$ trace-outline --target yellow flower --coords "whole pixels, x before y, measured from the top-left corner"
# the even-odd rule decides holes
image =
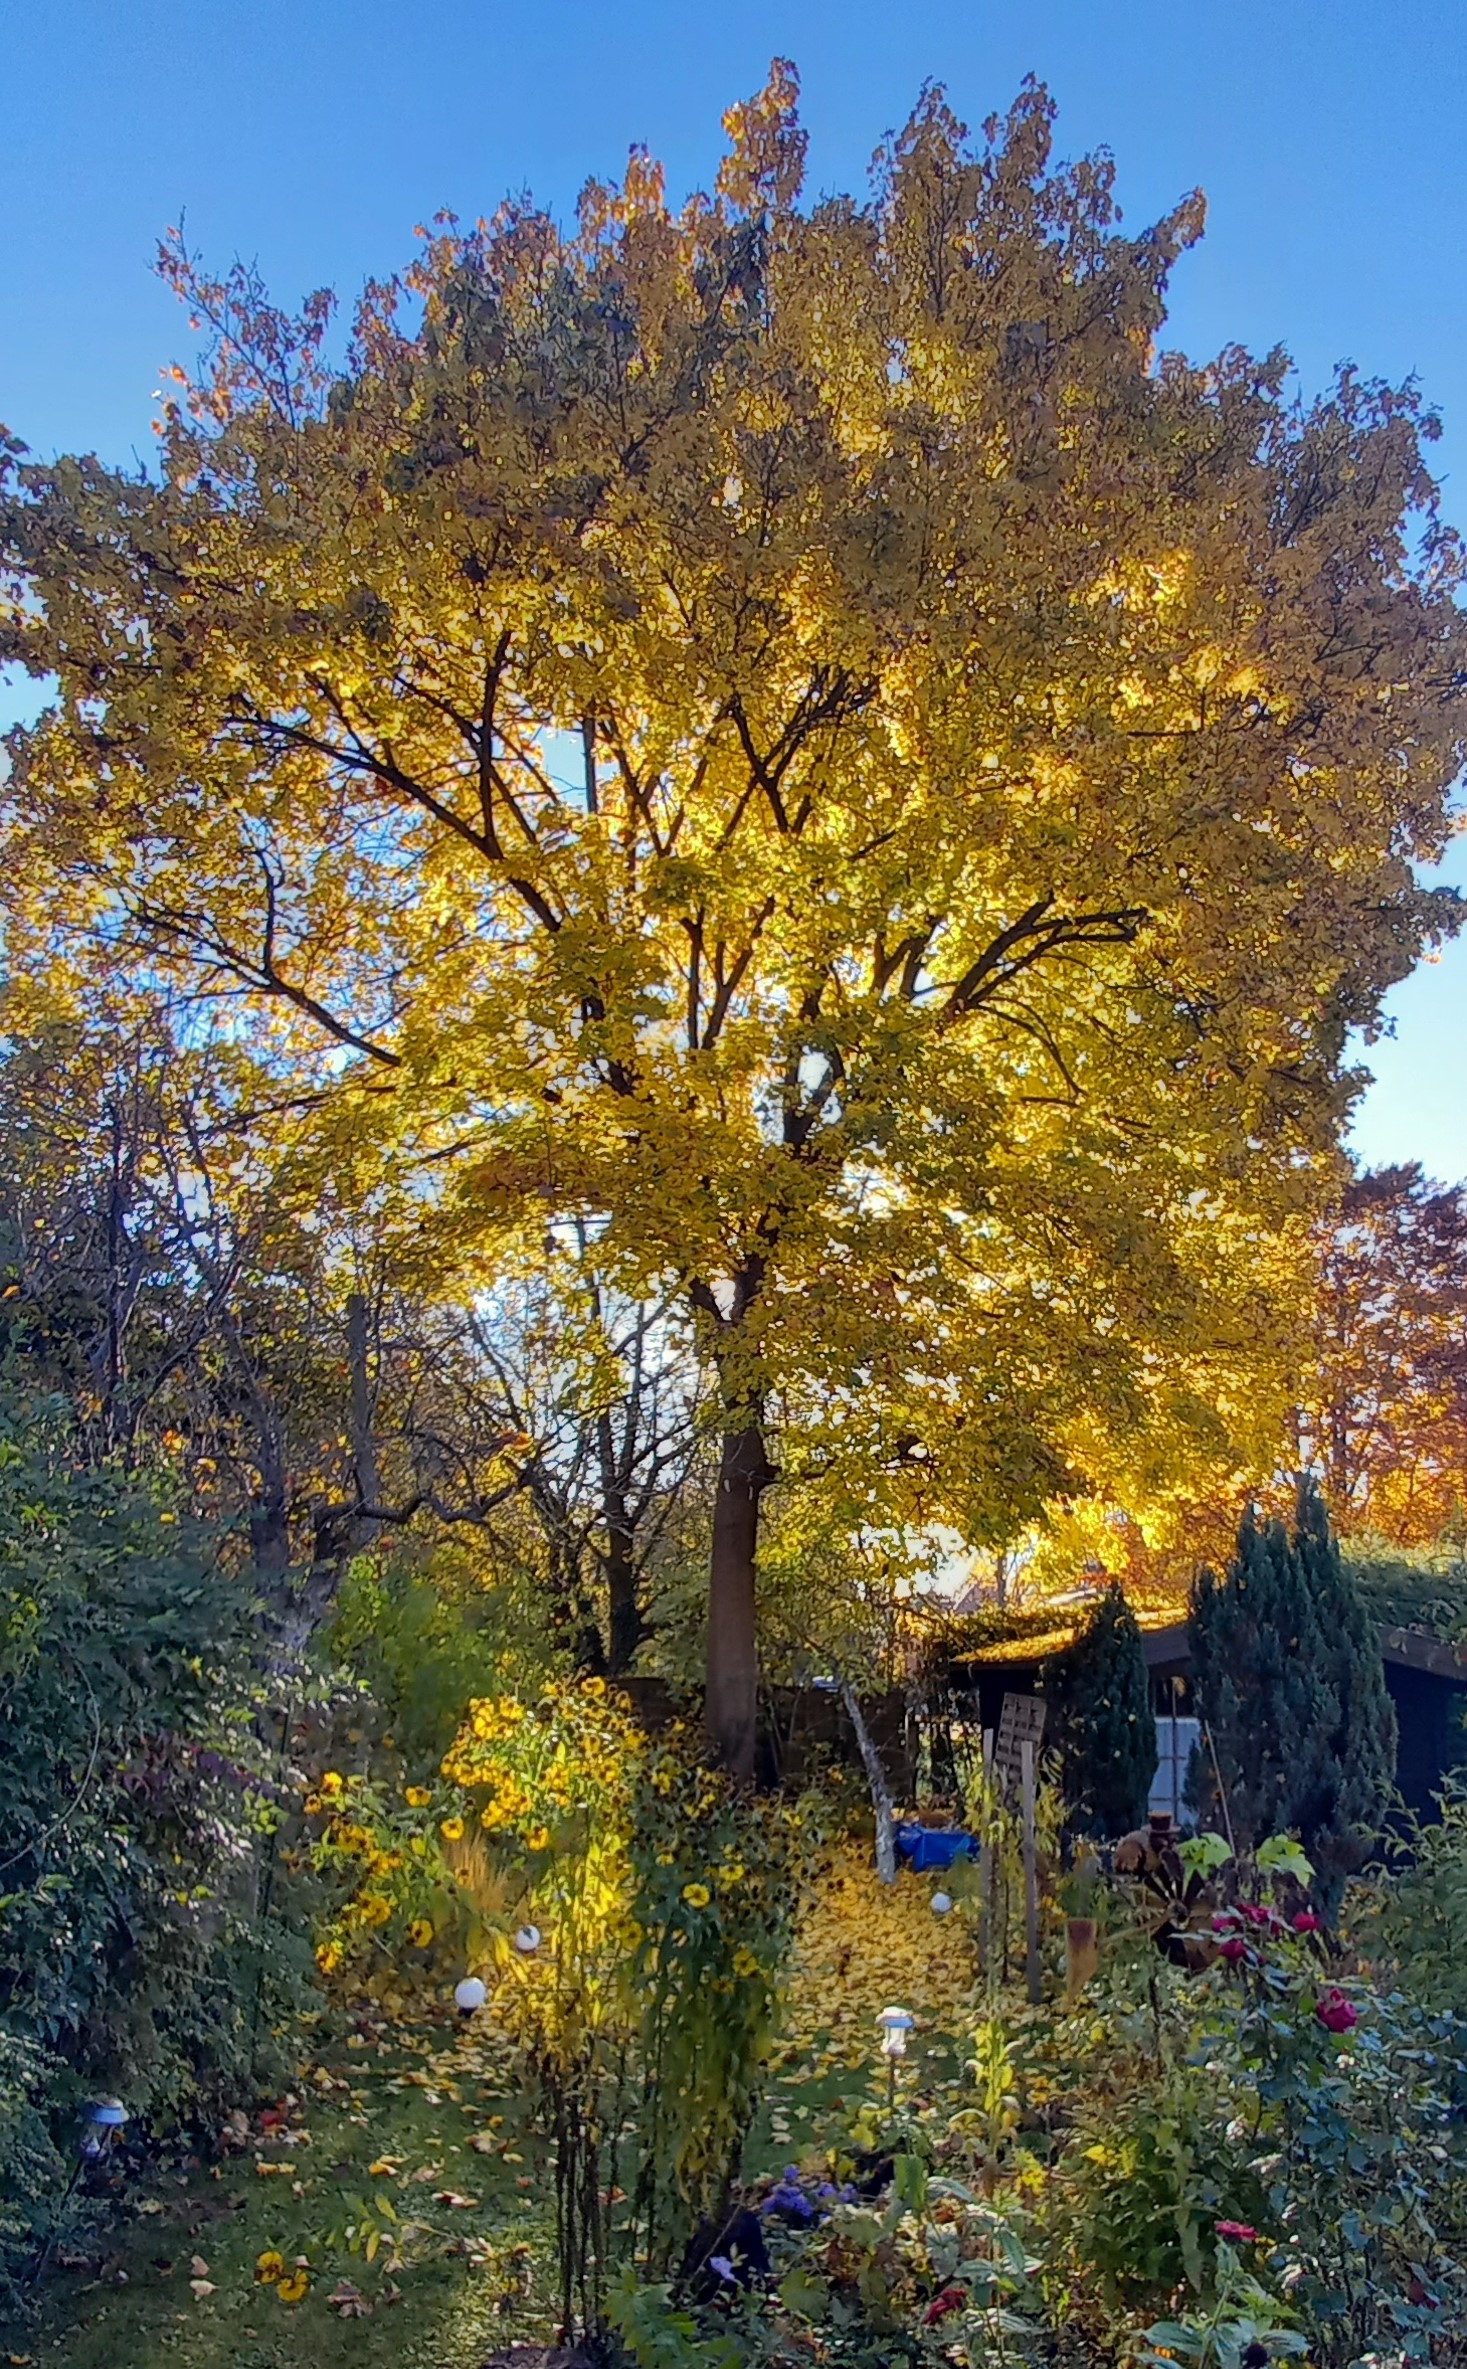
[[[410,1943],[419,1948],[426,1948],[433,1938],[434,1929],[430,1919],[419,1917],[409,1923],[407,1930]]]
[[[598,1676],[591,1676],[583,1681],[581,1692],[592,1699],[598,1699],[605,1696],[606,1686],[604,1679]]]
[[[306,1795],[302,1806],[304,1814],[311,1816],[319,1815],[323,1806],[320,1794],[316,1792],[311,1792]]]
[[[665,1766],[660,1766],[652,1771],[652,1783],[658,1794],[667,1795],[673,1790],[675,1779],[673,1771]]]
[[[307,2292],[310,2284],[307,2270],[298,2267],[279,2279],[276,2288],[278,2299],[285,2304],[296,2304]]]
[[[315,1961],[320,1973],[327,1975],[334,1973],[341,1964],[343,1952],[340,1944],[336,1940],[320,1944],[315,1951]]]
[[[532,1851],[538,1852],[547,1848],[550,1839],[547,1829],[542,1825],[532,1829],[526,1837],[527,1847]]]
[[[263,2252],[256,2258],[255,2275],[257,2281],[267,2285],[277,2283],[285,2273],[285,2262],[280,2252],[271,2249]]]
[[[370,1895],[362,1902],[360,1912],[363,1923],[370,1927],[380,1926],[388,1922],[391,1914],[390,1904],[386,1898],[380,1895]]]
[[[408,1786],[405,1791],[405,1800],[408,1806],[414,1808],[427,1807],[431,1800],[431,1790],[420,1786]]]
[[[455,1842],[462,1839],[465,1831],[463,1819],[455,1815],[440,1821],[440,1832],[445,1840]]]
[[[708,1887],[698,1882],[691,1882],[683,1887],[682,1898],[690,1906],[698,1910],[706,1908],[712,1899]]]
[[[319,1789],[323,1795],[339,1795],[343,1789],[343,1779],[337,1771],[327,1771],[321,1779]]]
[[[742,1881],[745,1871],[741,1862],[735,1861],[721,1866],[717,1873],[717,1880],[721,1888],[733,1888]]]
[[[746,1947],[741,1946],[735,1953],[732,1963],[735,1974],[744,1979],[759,1973],[759,1962],[752,1952]]]

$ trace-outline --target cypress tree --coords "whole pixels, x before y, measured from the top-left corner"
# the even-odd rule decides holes
[[[1041,1683],[1050,1711],[1050,1740],[1060,1752],[1066,1797],[1075,1820],[1097,1836],[1119,1836],[1144,1821],[1157,1763],[1156,1731],[1140,1630],[1120,1587],[1112,1581],[1091,1609],[1071,1648],[1047,1662]]]
[[[1386,1685],[1377,1629],[1353,1576],[1344,1568],[1320,1492],[1311,1487],[1301,1491],[1294,1544],[1314,1606],[1316,1632],[1323,1643],[1332,1673],[1336,1720],[1309,1764],[1312,1792],[1296,1801],[1294,1822],[1317,1871],[1316,1892],[1332,1916],[1348,1878],[1364,1865],[1379,1835],[1394,1788],[1397,1740],[1395,1712]]]
[[[1261,1524],[1250,1507],[1240,1525],[1235,1554],[1225,1576],[1202,1571],[1193,1592],[1189,1624],[1198,1712],[1209,1733],[1235,1842],[1245,1852],[1272,1833],[1295,1830],[1318,1871],[1317,1896],[1330,1914],[1337,1906],[1347,1875],[1364,1863],[1389,1798],[1394,1773],[1395,1729],[1376,1633],[1356,1587],[1343,1567],[1317,1490],[1302,1488],[1292,1532],[1277,1518]],[[1201,1807],[1217,1792],[1210,1757],[1204,1754],[1195,1791]]]

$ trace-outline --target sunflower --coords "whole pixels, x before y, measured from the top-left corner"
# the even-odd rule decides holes
[[[455,1815],[440,1821],[440,1832],[444,1839],[451,1842],[457,1842],[463,1838],[465,1830],[463,1819]]]
[[[702,1910],[710,1904],[711,1894],[707,1886],[699,1882],[691,1882],[683,1887],[682,1898],[688,1905],[696,1910]]]

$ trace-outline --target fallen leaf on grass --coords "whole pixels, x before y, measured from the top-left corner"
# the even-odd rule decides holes
[[[401,2168],[401,2160],[384,2155],[377,2158],[368,2167],[369,2177],[381,2177],[394,2176]]]
[[[204,2277],[195,2277],[189,2281],[191,2291],[196,2298],[202,2300],[212,2295],[216,2290],[215,2283]]]
[[[208,2278],[210,2267],[206,2260],[196,2252],[192,2257],[190,2267],[192,2276],[196,2279]]]
[[[450,2189],[434,2191],[434,2201],[454,2209],[478,2209],[479,2200],[456,2192]]]
[[[356,2286],[343,2278],[327,2299],[328,2306],[336,2311],[344,2319],[371,2316],[373,2307]]]
[[[500,2143],[493,2133],[486,2131],[477,2134],[468,2142],[472,2150],[481,2154],[491,2154],[497,2152]]]

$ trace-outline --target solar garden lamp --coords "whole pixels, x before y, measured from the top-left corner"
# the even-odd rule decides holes
[[[880,2012],[879,2021],[882,2029],[881,2052],[887,2063],[888,2075],[888,2111],[894,2107],[898,2062],[906,2057],[908,2035],[914,2027],[914,2016],[902,2007],[887,2007]]]
[[[91,2103],[85,2108],[78,2152],[82,2167],[96,2161],[106,2154],[118,2133],[130,2119],[119,2099],[105,2098]]]
[[[128,2122],[129,2114],[118,2098],[109,2097],[90,2102],[83,2110],[74,2166],[66,2189],[52,2218],[51,2229],[30,2273],[30,2284],[38,2283],[49,2259],[71,2200],[85,2172],[106,2157],[118,2135]]]
[[[467,2020],[477,2013],[486,2004],[487,1990],[482,1978],[471,1975],[465,1977],[456,1985],[453,1996],[455,2005],[461,2016]]]

